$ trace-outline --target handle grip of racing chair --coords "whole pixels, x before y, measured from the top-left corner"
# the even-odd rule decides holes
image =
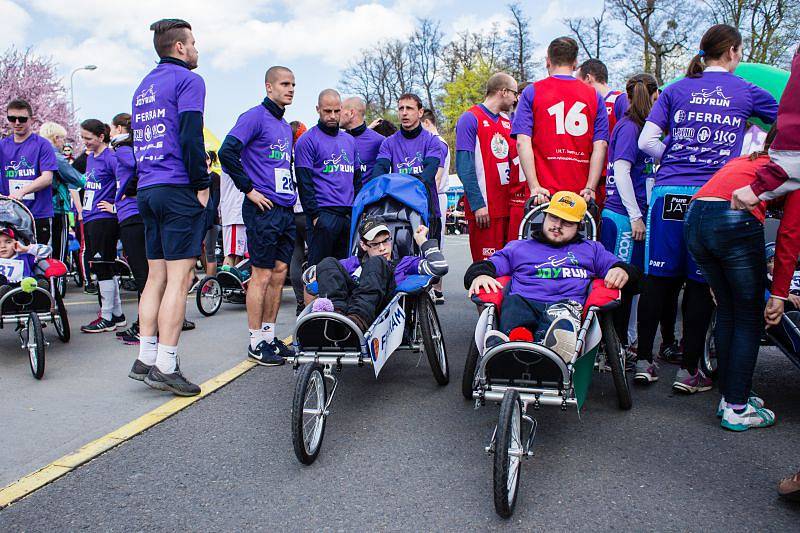
[[[46,259],[47,267],[44,273],[46,279],[63,276],[67,274],[67,270],[66,266],[62,261],[55,259]]]
[[[622,293],[620,289],[615,289],[607,288],[603,279],[594,279],[591,284],[587,298],[583,308],[583,316],[585,317],[589,310],[601,311],[605,311],[613,309],[621,305]]]
[[[496,292],[492,292],[482,289],[476,294],[471,296],[472,302],[480,306],[491,304],[499,309],[502,303],[506,288],[511,279],[511,276],[502,276],[495,279],[504,287]]]

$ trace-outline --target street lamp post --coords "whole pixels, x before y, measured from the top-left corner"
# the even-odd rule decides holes
[[[76,68],[71,72],[70,79],[70,94],[71,114],[74,118],[75,109],[74,104],[74,89],[73,91],[74,83],[74,76],[78,71],[85,70],[92,71],[98,68],[96,65],[91,64]]]

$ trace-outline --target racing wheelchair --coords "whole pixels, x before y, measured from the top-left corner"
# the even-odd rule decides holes
[[[533,456],[533,448],[538,423],[528,412],[529,406],[535,411],[544,406],[555,406],[564,411],[574,406],[579,412],[585,402],[594,369],[610,368],[620,409],[627,410],[632,407],[630,387],[625,374],[625,354],[616,335],[611,314],[606,312],[620,305],[621,293],[618,289],[607,289],[602,279],[592,281],[583,309],[574,353],[569,361],[540,343],[513,340],[483,349],[486,333],[496,328],[504,293],[482,291],[471,299],[478,305],[480,315],[466,361],[461,390],[466,399],[474,400],[476,409],[488,401],[501,403],[499,417],[486,452],[493,457],[493,490],[495,510],[504,519],[512,515],[517,501],[522,459]],[[529,203],[520,227],[519,237],[526,240],[543,221],[546,204],[534,207]],[[588,211],[579,229],[584,238],[594,240],[598,234],[595,220]],[[511,277],[497,278],[507,288]]]
[[[40,285],[26,291],[20,286],[12,288],[0,297],[0,329],[13,324],[19,337],[21,348],[27,350],[31,372],[34,378],[39,379],[43,378],[45,367],[45,351],[48,344],[44,335],[44,327],[52,323],[60,340],[66,344],[70,339],[70,327],[67,313],[61,293],[57,290],[56,281],[67,274],[66,266],[60,260],[48,259],[44,275],[48,285],[47,290]],[[27,245],[36,243],[33,216],[23,203],[11,198],[0,196],[0,225],[13,228],[18,239]],[[16,261],[4,260],[3,270],[11,283],[19,283],[22,279],[22,266],[12,264]]]
[[[250,259],[246,258],[233,267],[222,266],[214,276],[209,276],[203,279],[196,288],[196,305],[201,314],[205,316],[212,316],[217,313],[223,302],[239,304],[244,304],[246,300],[246,293],[251,273]]]
[[[297,373],[291,416],[293,447],[298,460],[304,464],[312,464],[319,453],[324,435],[326,422],[338,382],[334,373],[346,366],[372,366],[376,376],[395,350],[405,350],[426,355],[436,382],[444,387],[449,381],[449,368],[445,344],[436,308],[429,295],[430,288],[438,279],[424,275],[415,275],[407,278],[398,285],[388,304],[364,333],[348,317],[332,312],[312,312],[309,304],[299,316],[293,335],[294,356],[287,358]],[[393,239],[393,253],[395,257],[420,254],[412,235],[420,223],[428,218],[427,194],[423,184],[417,178],[395,174],[375,178],[366,184],[355,199],[351,229],[351,249],[355,254],[358,244],[357,229],[362,219],[368,217],[380,217],[389,228]],[[305,287],[310,294],[317,293],[316,281]]]

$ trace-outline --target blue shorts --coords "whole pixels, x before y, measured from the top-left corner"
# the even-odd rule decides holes
[[[205,209],[198,199],[195,191],[187,187],[163,185],[145,188],[137,191],[137,205],[145,227],[145,244],[147,260],[175,260],[195,258],[201,255],[202,244],[206,229]]]
[[[602,212],[602,217],[600,241],[607,250],[617,256],[620,260],[632,265],[642,270],[644,266],[644,241],[633,241],[632,234],[631,224],[628,216],[617,213],[606,208]]]
[[[653,189],[649,204],[646,237],[645,273],[649,275],[664,277],[684,277],[700,282],[705,282],[696,264],[688,251],[684,237],[684,219],[691,197],[701,188],[696,186],[657,185]]]
[[[290,264],[295,244],[296,229],[293,208],[274,204],[272,208],[262,211],[245,197],[242,207],[242,215],[246,230],[248,252],[253,267],[265,269],[273,269],[278,260],[286,265]]]

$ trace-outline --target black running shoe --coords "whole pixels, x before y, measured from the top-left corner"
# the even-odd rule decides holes
[[[280,366],[285,364],[285,359],[275,351],[272,345],[263,340],[262,339],[254,350],[248,345],[248,358],[260,365],[265,366]]]
[[[188,381],[182,374],[179,368],[176,368],[175,372],[168,374],[162,372],[153,364],[143,382],[154,389],[170,392],[179,396],[194,396],[202,392],[199,386]]]
[[[683,362],[683,353],[677,342],[669,345],[662,345],[659,351],[659,359],[665,363],[679,365]]]
[[[196,324],[194,322],[184,319],[182,327],[182,331],[187,331],[192,330],[196,328]]]
[[[99,290],[97,284],[93,283],[91,283],[84,286],[84,293],[92,295],[94,295],[98,294]]]
[[[129,378],[139,381],[144,381],[153,365],[147,365],[137,358],[134,363],[128,375]]]
[[[111,320],[115,325],[118,328],[123,328],[127,326],[127,321],[125,316],[124,313],[122,315],[116,316],[112,315],[112,319]]]
[[[285,358],[294,357],[295,353],[293,349],[285,345],[282,341],[277,338],[274,338],[270,346],[271,346],[272,350],[280,356]]]
[[[116,330],[116,325],[111,321],[105,319],[101,317],[99,317],[88,324],[80,327],[81,331],[85,333],[95,333],[110,332]]]
[[[126,330],[117,332],[116,337],[120,338],[134,336],[138,339],[139,333],[139,324],[136,320],[131,326],[131,327]]]

